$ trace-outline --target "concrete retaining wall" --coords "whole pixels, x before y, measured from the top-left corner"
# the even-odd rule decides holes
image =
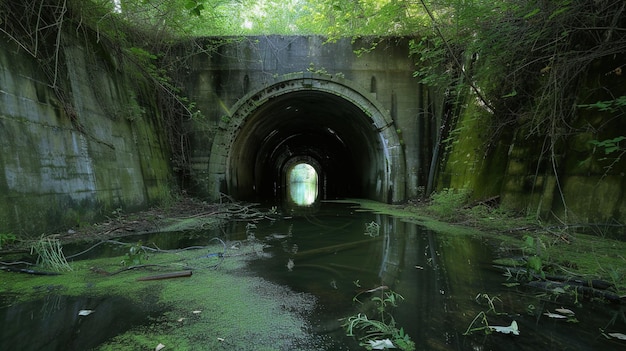
[[[75,45],[62,47],[60,56],[62,60],[57,67],[58,91],[53,90],[50,75],[43,71],[35,59],[3,36],[0,45],[0,233],[39,235],[56,231],[63,231],[106,215],[112,216],[112,211],[136,209],[169,196],[171,174],[166,143],[161,135],[156,108],[149,106],[139,106],[139,98],[122,74],[98,59],[78,41]]]

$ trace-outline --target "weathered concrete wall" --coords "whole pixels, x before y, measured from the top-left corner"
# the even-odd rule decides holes
[[[402,188],[402,200],[417,196],[419,187],[424,186],[429,165],[431,145],[425,141],[430,140],[431,127],[437,124],[429,111],[428,102],[421,98],[422,88],[413,76],[414,63],[409,56],[407,39],[390,38],[382,42],[371,52],[360,55],[355,54],[355,50],[372,45],[365,40],[354,42],[347,38],[333,43],[326,43],[324,38],[313,36],[266,36],[244,38],[221,46],[209,55],[196,55],[181,77],[187,82],[186,91],[208,119],[188,126],[190,131],[192,166],[192,193],[215,196],[215,185],[210,182],[209,165],[216,134],[227,129],[235,105],[252,92],[261,91],[279,83],[285,75],[306,72],[319,76],[326,75],[331,79],[341,79],[367,93],[367,97],[375,104],[380,104],[393,122],[387,128],[392,128],[404,154],[401,160],[403,167],[402,184],[393,184]],[[422,120],[431,120],[427,124]]]
[[[13,42],[2,36],[0,48],[0,233],[39,235],[69,228],[86,223],[120,208],[124,211],[145,206],[150,202],[158,201],[170,195],[171,177],[168,153],[156,109],[152,106],[139,106],[139,93],[133,89],[123,75],[97,58],[77,40],[76,44],[63,47],[60,56],[63,60],[58,67],[60,91],[65,97],[63,102],[51,87],[52,83],[33,57],[23,51]]]
[[[522,123],[505,127],[498,136],[494,137],[494,128],[499,118],[479,105],[470,96],[469,103],[460,116],[452,134],[454,142],[450,147],[439,180],[439,188],[465,188],[471,190],[477,200],[499,195],[504,206],[540,218],[571,223],[609,223],[626,221],[626,160],[623,146],[608,155],[602,147],[593,146],[592,140],[601,141],[626,135],[626,121],[622,117],[623,109],[608,111],[580,108],[569,123],[570,131],[565,133],[563,128],[554,131],[555,137],[533,133]],[[610,58],[610,62],[598,63],[594,66],[596,70],[588,72],[577,100],[579,104],[593,104],[599,101],[607,101],[626,95],[625,76],[606,74],[606,67],[620,66],[624,59],[616,56]]]

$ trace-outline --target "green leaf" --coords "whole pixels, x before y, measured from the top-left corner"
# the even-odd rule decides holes
[[[517,91],[514,90],[510,93],[502,96],[502,98],[504,98],[513,97],[517,95]]]
[[[197,6],[197,1],[193,0],[188,0],[185,4],[185,9],[190,10],[191,10]]]
[[[541,11],[539,10],[541,9],[538,8],[534,9],[534,10],[527,14],[522,18],[527,19],[528,19],[536,15]]]
[[[532,256],[528,258],[528,267],[537,273],[542,271],[542,261],[540,257],[536,256]]]

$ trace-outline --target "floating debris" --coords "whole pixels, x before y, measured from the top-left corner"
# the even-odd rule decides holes
[[[621,340],[625,340],[626,342],[626,334],[620,333],[608,333],[608,335],[612,337]]]
[[[507,334],[519,335],[519,331],[518,326],[516,321],[513,321],[510,326],[507,327],[503,326],[489,326],[489,329],[500,333]]]
[[[381,340],[369,340],[368,342],[370,343],[369,348],[373,350],[382,350],[387,349],[396,348],[394,344],[392,343],[390,339],[385,339]]]
[[[80,310],[78,313],[79,316],[87,316],[95,312],[94,310]]]
[[[183,271],[179,272],[175,272],[162,274],[158,275],[142,277],[138,278],[137,281],[142,281],[159,280],[176,278],[183,277],[189,277],[192,275],[192,271]]]
[[[571,310],[564,308],[559,308],[555,309],[555,311],[561,314],[568,315],[576,315],[574,314],[576,313]]]
[[[549,312],[545,312],[544,315],[550,318],[559,319],[567,319],[567,316],[562,315],[560,314],[552,313],[548,311]]]

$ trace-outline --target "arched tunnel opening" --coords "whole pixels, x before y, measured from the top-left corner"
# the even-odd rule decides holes
[[[320,168],[313,160],[301,159],[297,156],[290,164],[283,173],[284,185],[286,195],[284,201],[293,206],[312,206],[319,200],[320,185],[318,172]]]
[[[325,83],[326,89],[312,89],[310,85],[290,83],[282,84],[277,88],[268,88],[251,97],[238,108],[225,134],[229,136],[214,146],[215,151],[223,153],[224,167],[220,191],[225,192],[237,199],[251,201],[283,201],[289,198],[289,174],[295,164],[309,164],[315,171],[317,179],[316,200],[321,200],[352,197],[390,202],[399,196],[393,185],[403,188],[404,184],[394,184],[395,177],[392,165],[400,147],[390,118],[372,117],[381,114],[381,109],[370,103],[368,99],[341,85],[342,91]],[[391,139],[388,131],[393,130]]]

